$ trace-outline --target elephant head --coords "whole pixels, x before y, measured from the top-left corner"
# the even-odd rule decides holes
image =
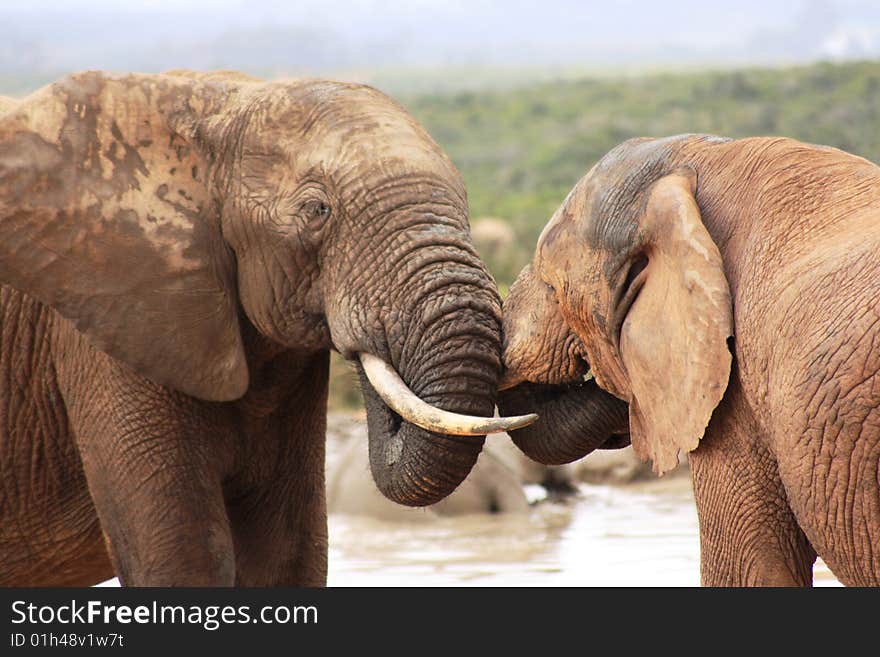
[[[267,83],[235,74],[180,73],[114,76],[91,72],[74,75],[41,90],[0,115],[0,279],[47,304],[72,323],[97,347],[156,383],[205,400],[226,401],[242,397],[249,384],[245,323],[281,347],[308,352],[336,349],[360,368],[368,413],[372,470],[378,487],[393,500],[410,505],[432,504],[453,490],[474,465],[486,433],[506,426],[458,414],[492,416],[500,367],[500,304],[494,284],[470,242],[464,184],[452,163],[413,118],[388,97],[366,86],[314,80]]]
[[[681,154],[685,145],[713,139],[688,136],[659,140],[630,140],[610,152],[578,183],[541,233],[532,264],[520,274],[505,304],[504,333],[505,373],[499,407],[504,413],[526,408],[539,412],[541,422],[511,433],[516,444],[533,458],[550,463],[566,462],[583,456],[596,448],[621,446],[630,440],[641,459],[651,458],[659,474],[677,465],[679,450],[694,450],[727,386],[732,361],[726,339],[733,334],[731,298],[719,250],[704,225],[696,197],[697,171]]]

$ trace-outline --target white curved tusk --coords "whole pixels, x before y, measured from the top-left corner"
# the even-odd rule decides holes
[[[536,414],[508,417],[490,418],[458,414],[437,408],[422,400],[410,390],[393,368],[383,360],[370,354],[362,352],[358,354],[366,375],[376,392],[390,408],[407,421],[429,431],[453,435],[480,436],[492,433],[508,431],[529,425],[539,418]]]

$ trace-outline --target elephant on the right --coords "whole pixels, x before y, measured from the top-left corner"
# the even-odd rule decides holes
[[[605,155],[575,187],[541,233],[532,264],[521,273],[504,306],[504,391],[498,404],[503,413],[537,410],[540,422],[511,433],[516,444],[531,457],[550,464],[571,461],[597,448],[615,448],[628,444],[660,474],[677,466],[680,451],[688,452],[700,525],[701,579],[704,585],[812,585],[812,566],[818,553],[843,584],[880,586],[880,166],[840,150],[779,138],[726,139],[698,134],[668,138],[629,140]]]

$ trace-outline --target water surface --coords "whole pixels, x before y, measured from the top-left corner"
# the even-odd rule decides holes
[[[581,485],[580,495],[568,500],[540,502],[527,516],[488,514],[454,517],[426,518],[424,522],[387,522],[359,516],[330,515],[329,586],[699,586],[699,544],[697,518],[690,482],[685,475],[666,480],[623,486]],[[814,571],[815,586],[840,585],[820,559]]]

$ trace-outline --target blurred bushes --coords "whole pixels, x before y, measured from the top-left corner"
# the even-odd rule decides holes
[[[537,84],[519,89],[403,98],[404,103],[455,161],[466,180],[472,217],[493,216],[509,222],[518,250],[506,257],[487,252],[486,259],[501,288],[506,288],[530,257],[541,229],[578,179],[608,150],[628,138],[639,136],[664,136],[691,132],[736,137],[778,134],[810,142],[836,146],[880,163],[880,61],[840,64],[821,64],[785,69],[766,69],[678,74],[653,74],[639,77],[573,80]]]
[[[354,365],[347,363],[337,352],[332,352],[330,364],[329,397],[328,407],[335,410],[344,409],[357,409],[362,408],[363,404],[358,378]]]

